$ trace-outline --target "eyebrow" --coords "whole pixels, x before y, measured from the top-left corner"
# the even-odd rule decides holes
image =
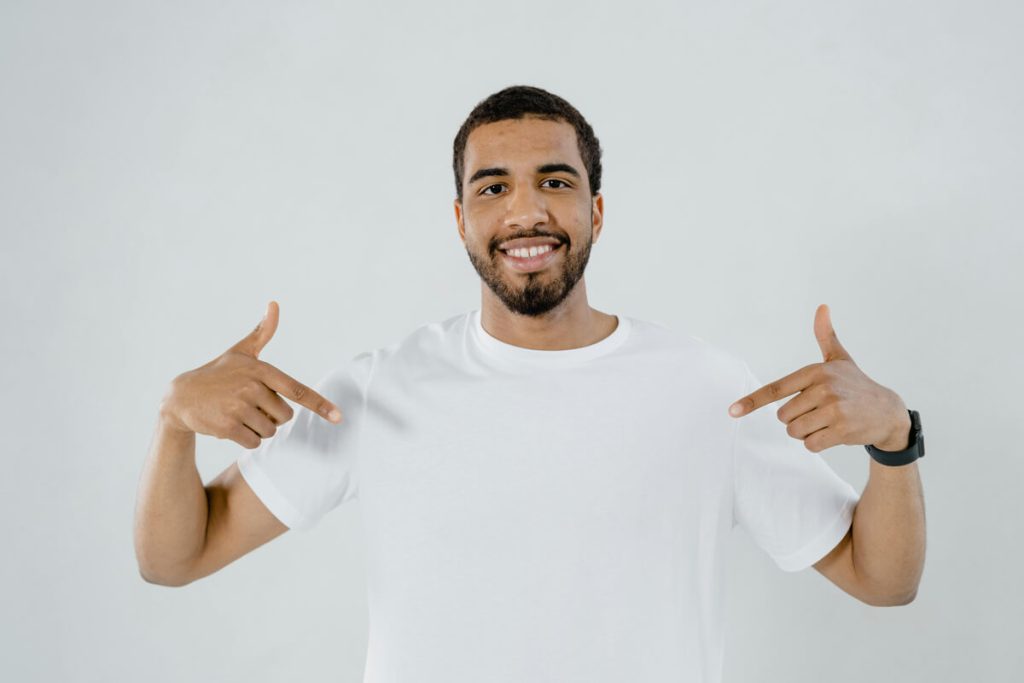
[[[536,172],[542,174],[562,171],[570,174],[578,178],[582,177],[577,169],[570,165],[565,163],[549,163],[537,167]],[[510,174],[507,168],[497,167],[479,169],[473,174],[467,184],[471,184],[482,178],[492,176],[506,176]]]

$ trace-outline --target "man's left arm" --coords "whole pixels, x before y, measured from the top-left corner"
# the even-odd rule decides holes
[[[814,564],[815,569],[847,593],[867,604],[875,606],[906,605],[915,598],[924,566],[926,540],[924,498],[917,462],[899,466],[886,466],[868,457],[870,468],[869,480],[854,511],[853,523],[847,534],[830,553]],[[900,428],[893,439],[874,445],[882,450],[899,451],[909,446],[909,416]]]
[[[729,412],[736,418],[792,394],[798,394],[777,411],[778,419],[787,425],[787,434],[803,441],[806,448],[816,453],[835,445],[871,445],[883,451],[901,451],[909,446],[911,421],[904,402],[896,393],[872,380],[859,369],[834,333],[827,306],[821,305],[816,312],[814,330],[825,362],[812,364],[764,386],[735,402]],[[914,600],[923,570],[925,554],[925,517],[923,492],[917,462],[896,466],[884,465],[869,457],[870,477],[854,511],[853,522],[845,537],[813,567],[844,591],[866,603],[878,606],[904,605]]]

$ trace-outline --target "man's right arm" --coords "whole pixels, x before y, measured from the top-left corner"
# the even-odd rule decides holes
[[[154,437],[141,475],[135,512],[134,543],[140,574],[147,582],[178,587],[206,576],[288,530],[287,526],[274,516],[250,488],[234,462],[204,488],[196,464],[196,433],[232,440],[245,448],[255,449],[295,415],[283,398],[293,400],[331,423],[339,423],[343,415],[334,404],[309,387],[257,358],[277,328],[278,314],[276,302],[270,302],[266,316],[252,332],[213,361],[175,378],[161,403]]]
[[[136,507],[134,535],[135,548],[140,574],[147,582],[167,586],[182,586],[213,573],[254,549],[284,533],[288,528],[269,511],[247,484],[234,462],[204,487],[196,466],[195,453],[195,434],[179,431],[161,417],[158,422],[151,449],[143,470]]]

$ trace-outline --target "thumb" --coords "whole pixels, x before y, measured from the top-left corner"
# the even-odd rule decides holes
[[[279,316],[279,307],[276,301],[270,301],[267,307],[265,315],[258,325],[247,335],[229,349],[231,351],[242,353],[256,358],[273,336],[277,328]]]
[[[841,360],[854,360],[839,341],[831,322],[830,311],[827,305],[823,304],[816,309],[814,324],[814,333],[825,361]]]

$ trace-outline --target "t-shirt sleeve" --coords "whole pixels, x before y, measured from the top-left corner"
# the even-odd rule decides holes
[[[313,528],[323,516],[346,501],[357,497],[359,448],[367,401],[366,397],[373,361],[373,352],[364,352],[329,372],[313,386],[315,390],[338,406],[343,415],[341,423],[335,424],[303,406],[291,404],[295,412],[292,419],[279,428],[273,436],[262,441],[259,447],[244,452],[237,461],[240,472],[255,494],[278,519],[291,529],[304,531]]]
[[[853,487],[835,473],[820,455],[806,449],[802,441],[789,435],[775,413],[791,396],[737,418],[733,442],[734,476],[733,526],[742,526],[783,571],[799,571],[817,562],[836,546],[850,528],[859,495]],[[747,386],[739,396],[751,393],[763,385],[752,372],[747,364],[743,363]]]

